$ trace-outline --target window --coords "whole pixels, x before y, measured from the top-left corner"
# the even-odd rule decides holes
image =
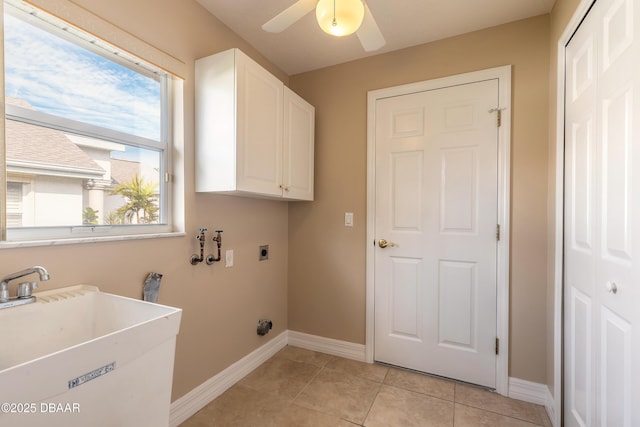
[[[168,170],[170,150],[170,112],[171,78],[163,71],[19,0],[4,0],[4,29],[5,135],[6,160],[3,166],[7,184],[5,190],[5,234],[8,241],[68,238],[104,235],[129,235],[171,231]]]

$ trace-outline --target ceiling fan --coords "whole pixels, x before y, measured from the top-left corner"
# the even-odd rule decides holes
[[[356,32],[357,36],[366,52],[374,51],[384,46],[386,42],[373,16],[366,3],[362,0],[299,0],[264,24],[261,28],[267,32],[280,33],[307,14],[315,8],[317,21],[323,31],[335,36],[344,36]]]

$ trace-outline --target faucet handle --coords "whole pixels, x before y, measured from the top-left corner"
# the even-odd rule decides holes
[[[38,286],[37,282],[25,282],[18,284],[17,291],[17,297],[20,298],[29,298],[32,296],[32,292],[33,290],[38,288]]]

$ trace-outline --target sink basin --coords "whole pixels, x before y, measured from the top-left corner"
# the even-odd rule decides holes
[[[11,403],[13,407],[0,410],[0,425],[39,426],[167,426],[168,422],[175,344],[181,317],[181,309],[150,303],[101,292],[94,286],[80,285],[33,294],[37,297],[36,303],[0,310],[0,336],[3,342],[0,358],[0,403]]]

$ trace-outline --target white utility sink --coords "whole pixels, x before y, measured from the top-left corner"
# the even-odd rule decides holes
[[[181,310],[101,292],[94,286],[80,285],[33,294],[37,297],[36,303],[0,310],[0,405],[0,425],[27,427],[32,426],[144,426],[155,427],[168,426],[175,344],[181,318]]]

